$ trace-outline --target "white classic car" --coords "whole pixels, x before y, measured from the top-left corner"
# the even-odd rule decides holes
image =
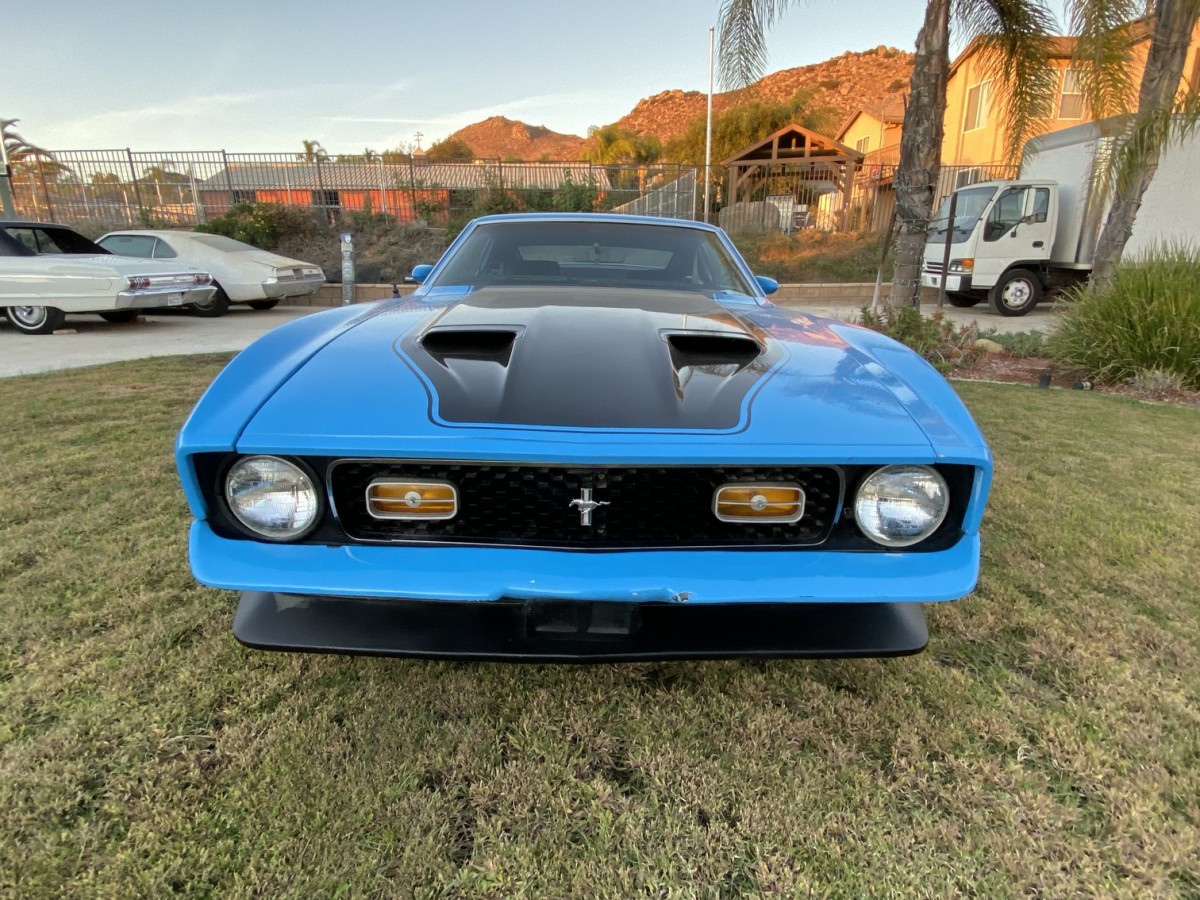
[[[165,260],[177,260],[211,272],[218,291],[207,304],[192,304],[193,311],[200,316],[220,316],[226,312],[230,303],[247,303],[254,309],[270,309],[283,299],[312,295],[325,281],[324,273],[318,265],[284,257],[222,235],[182,231],[116,231],[101,237],[98,243],[113,254]]]
[[[68,227],[49,223],[2,220],[0,224],[0,307],[13,327],[28,335],[48,334],[61,327],[67,313],[97,313],[110,322],[129,322],[145,309],[209,302],[216,291],[208,272],[178,264],[118,258]]]

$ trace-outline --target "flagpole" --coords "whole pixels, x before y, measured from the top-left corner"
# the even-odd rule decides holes
[[[712,134],[713,84],[713,67],[715,27],[709,27],[709,45],[708,74],[709,78],[707,102],[706,135],[705,166],[704,214],[704,221],[709,223],[711,212],[711,168]]]

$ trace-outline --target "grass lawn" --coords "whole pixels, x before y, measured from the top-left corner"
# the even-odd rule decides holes
[[[641,664],[587,667],[468,664],[269,654],[242,649],[229,634],[236,596],[195,585],[186,566],[186,508],[174,473],[170,446],[179,424],[223,357],[154,360],[0,381],[0,820],[0,896],[500,896],[981,895],[1200,897],[1200,413],[1087,393],[968,383],[958,385],[996,450],[997,480],[985,525],[983,582],[971,598],[931,609],[931,647],[921,656],[895,660]]]

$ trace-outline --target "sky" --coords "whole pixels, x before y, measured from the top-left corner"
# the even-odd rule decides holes
[[[512,0],[505,2],[365,0],[206,0],[60,0],[53,4],[11,3],[0,18],[0,118],[20,118],[16,130],[30,142],[49,149],[226,150],[233,152],[290,152],[315,139],[330,153],[349,153],[430,144],[469,124],[497,115],[575,135],[622,117],[642,98],[669,89],[708,90],[708,27],[718,24],[718,0],[601,0],[587,4],[560,0]],[[812,63],[885,44],[911,51],[921,21],[925,0],[798,0],[768,34],[769,71]]]

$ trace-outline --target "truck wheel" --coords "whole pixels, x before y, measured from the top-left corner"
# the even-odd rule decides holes
[[[26,334],[33,335],[48,334],[61,327],[66,319],[63,310],[54,307],[40,306],[11,306],[6,309],[7,316],[13,327]]]
[[[1006,272],[990,292],[990,304],[994,310],[1003,316],[1013,317],[1023,316],[1035,307],[1041,297],[1042,289],[1039,277],[1033,272],[1025,269],[1015,268]]]
[[[977,294],[955,293],[947,293],[947,298],[951,305],[957,308],[968,308],[976,306],[983,298]]]
[[[192,314],[198,317],[218,317],[224,315],[228,310],[230,303],[229,297],[219,285],[216,291],[207,301],[189,304]]]

